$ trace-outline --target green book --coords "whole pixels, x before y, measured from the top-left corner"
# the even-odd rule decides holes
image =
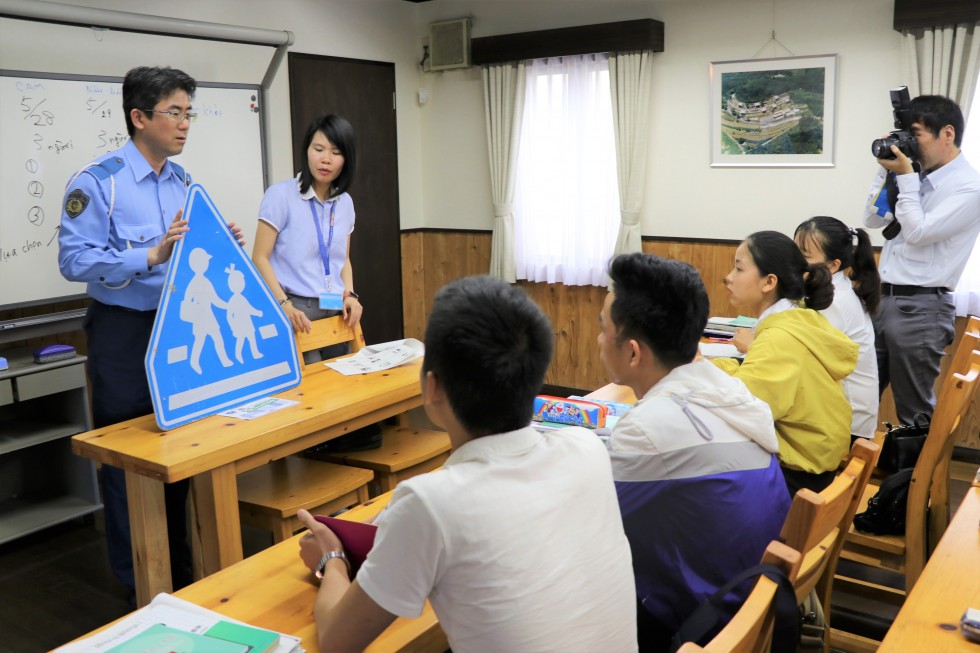
[[[105,653],[251,653],[247,645],[172,628],[161,624],[156,624],[124,643],[110,649]]]
[[[248,653],[270,653],[278,646],[280,639],[280,633],[226,621],[220,621],[205,632],[206,636],[248,646]]]

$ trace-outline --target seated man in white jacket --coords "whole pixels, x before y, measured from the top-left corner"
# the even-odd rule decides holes
[[[776,457],[777,443],[769,405],[753,396],[743,383],[697,355],[710,304],[698,272],[686,264],[645,254],[618,256],[610,265],[611,286],[601,312],[600,355],[610,381],[631,387],[639,401],[616,425],[608,443],[624,525],[633,552],[640,651],[666,650],[675,631],[699,603],[736,574],[758,563],[768,543],[778,536],[790,502]]]

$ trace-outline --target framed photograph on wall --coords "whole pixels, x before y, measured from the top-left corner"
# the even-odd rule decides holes
[[[794,57],[712,62],[709,68],[711,108],[711,167],[833,167],[836,95],[836,54]]]

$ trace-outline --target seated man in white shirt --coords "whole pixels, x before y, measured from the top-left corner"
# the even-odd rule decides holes
[[[380,519],[374,547],[352,583],[344,559],[332,556],[343,547],[333,532],[300,510],[300,518],[311,532],[301,540],[301,558],[313,570],[322,569],[322,582],[315,605],[320,651],[361,651],[398,616],[417,617],[429,598],[454,653],[485,652],[577,651],[611,653],[636,651],[635,597],[630,551],[620,518],[609,460],[598,437],[576,426],[542,434],[529,427],[533,406],[552,356],[553,334],[547,318],[522,290],[490,277],[469,277],[452,282],[439,291],[428,319],[421,382],[425,410],[432,421],[448,431],[454,450],[442,469],[401,482]]]

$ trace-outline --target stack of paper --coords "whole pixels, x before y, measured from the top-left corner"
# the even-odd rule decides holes
[[[709,317],[706,328],[733,333],[739,328],[754,328],[759,319],[743,316],[739,316],[734,318],[720,317]]]
[[[372,345],[364,347],[354,355],[338,359],[332,362],[325,363],[326,366],[339,372],[344,375],[364,374],[393,368],[414,360],[424,355],[424,344],[416,339],[410,338]]]
[[[78,653],[89,652],[114,653],[121,651],[163,650],[214,653],[304,653],[300,638],[256,628],[168,594],[160,593],[150,603],[97,634],[61,647],[54,653]],[[152,648],[165,644],[165,649]],[[140,648],[144,641],[149,648]]]

